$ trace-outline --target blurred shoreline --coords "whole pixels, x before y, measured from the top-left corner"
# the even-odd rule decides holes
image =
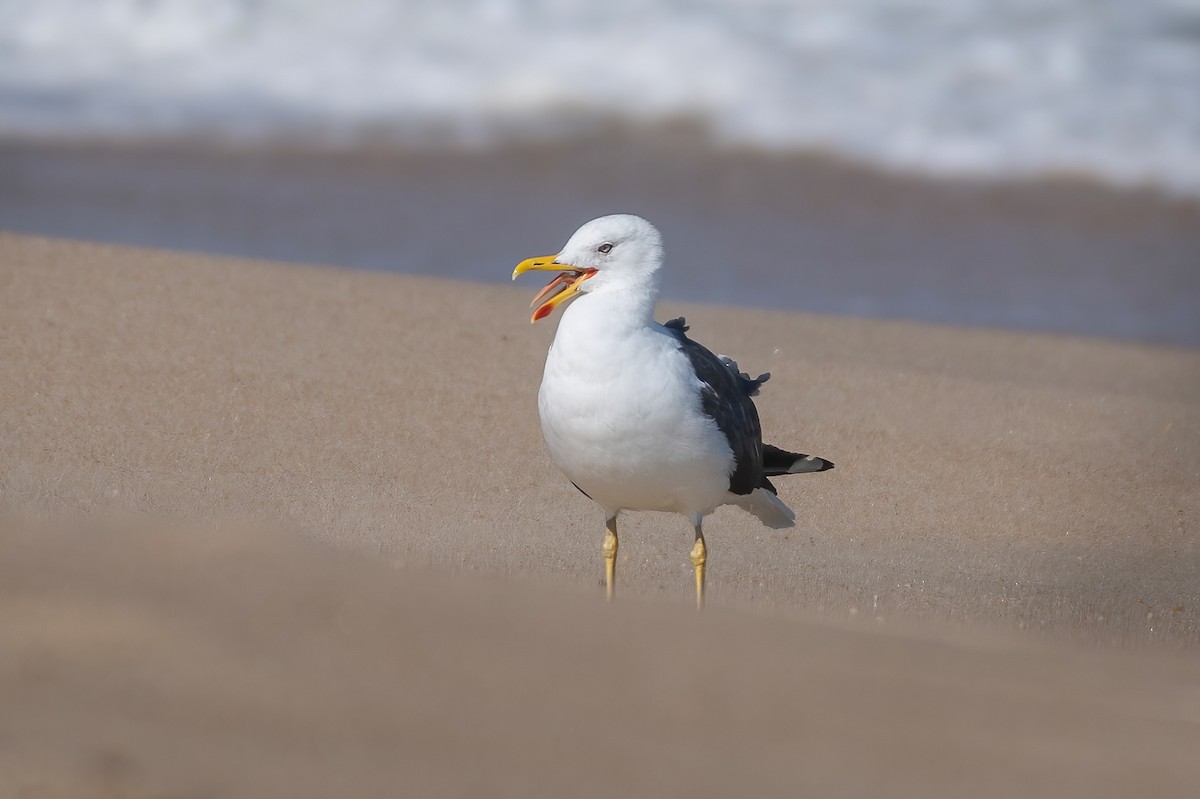
[[[455,148],[404,150],[381,144],[347,150],[319,149],[282,141],[256,147],[180,141],[141,145],[0,140],[0,229],[21,233],[502,283],[518,257],[554,250],[571,230],[587,218],[618,211],[643,214],[663,230],[668,250],[667,298],[738,306],[1087,335],[1200,348],[1200,200],[1173,198],[1155,190],[1117,189],[1080,177],[1011,181],[945,180],[883,172],[819,154],[781,155],[743,149],[714,149],[703,132],[684,124],[654,132],[613,130],[594,138],[469,151]]]

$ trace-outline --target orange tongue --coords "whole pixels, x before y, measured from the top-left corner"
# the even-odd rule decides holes
[[[565,271],[560,273],[547,284],[543,289],[538,292],[530,303],[530,307],[532,307],[549,294],[560,284],[565,284],[570,282],[574,277],[574,273],[569,271]]]

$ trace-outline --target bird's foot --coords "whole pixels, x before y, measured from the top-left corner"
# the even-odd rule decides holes
[[[616,533],[616,519],[609,519],[606,525],[606,533],[602,545],[602,551],[605,561],[605,575],[606,597],[609,602],[613,600],[615,588],[615,566],[618,547],[618,539]]]
[[[696,603],[697,609],[701,609],[704,604],[704,591],[705,569],[707,554],[705,543],[702,536],[698,534],[690,556],[695,571]]]

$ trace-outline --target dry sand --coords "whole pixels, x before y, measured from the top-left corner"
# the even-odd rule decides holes
[[[711,613],[690,613],[689,527],[682,519],[647,513],[623,525],[620,603],[599,602],[601,518],[549,463],[536,426],[535,393],[552,325],[528,326],[526,304],[533,290],[231,260],[0,235],[0,509],[7,520],[0,542],[0,791],[28,796],[703,795],[1074,796],[1183,795],[1196,784],[1200,743],[1200,353],[1084,339],[676,305],[659,316],[686,314],[696,338],[773,377],[758,403],[769,440],[834,459],[835,471],[781,481],[781,494],[800,514],[795,530],[769,531],[726,509],[709,521]]]

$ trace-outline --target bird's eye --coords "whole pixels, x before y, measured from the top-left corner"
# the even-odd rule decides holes
[[[613,243],[605,242],[598,247],[598,252],[604,254],[608,254],[613,248]]]

